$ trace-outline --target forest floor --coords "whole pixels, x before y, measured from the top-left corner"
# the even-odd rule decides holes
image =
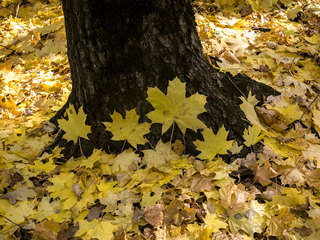
[[[134,146],[142,136],[125,138],[134,147],[117,155],[95,149],[90,157],[73,158],[63,163],[62,148],[57,147],[49,152],[43,152],[54,140],[55,125],[48,121],[65,103],[71,90],[70,71],[66,54],[66,43],[62,8],[59,0],[39,1],[4,0],[0,4],[0,137],[2,143],[0,150],[0,239],[153,239],[297,239],[320,240],[320,104],[318,97],[320,93],[320,2],[308,0],[277,2],[263,0],[241,1],[195,1],[197,28],[206,56],[213,66],[233,75],[242,73],[279,91],[280,95],[267,97],[260,107],[255,106],[258,102],[253,95],[243,96],[241,106],[251,126],[243,132],[244,143],[238,143],[227,138],[227,131],[222,127],[218,133],[210,133],[210,140],[194,142],[202,153],[197,157],[184,155],[182,142],[160,143],[153,149],[136,152]],[[82,110],[76,112],[69,109],[68,120],[61,120],[59,126],[66,132],[65,139],[81,144],[80,137],[86,138],[91,128],[85,124],[86,116]],[[245,144],[253,150],[244,158],[238,158],[230,164],[223,162],[220,156],[226,153],[237,156]],[[120,116],[112,115],[113,122],[105,125],[116,136],[117,123],[126,122]],[[73,119],[77,123],[82,132],[75,132]],[[132,120],[138,116],[131,112]],[[172,84],[182,84],[176,79]]]

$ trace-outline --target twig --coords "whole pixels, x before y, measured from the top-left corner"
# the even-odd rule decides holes
[[[174,130],[175,122],[173,122],[172,130],[170,140],[170,147],[171,147],[173,136]]]
[[[16,10],[15,18],[19,17],[18,16],[20,5],[20,3],[18,3]]]
[[[289,67],[289,72],[292,77],[293,77],[293,74],[291,70],[292,67],[296,58],[300,55],[301,51],[300,53],[299,51],[292,61]]]
[[[316,101],[320,94],[320,91],[308,106],[307,108],[303,113],[299,120],[300,124],[302,119],[303,118],[307,111],[309,111],[310,108],[312,104]]]
[[[197,12],[202,8],[204,4],[207,4],[205,3],[209,0],[205,0],[196,10],[195,13],[199,13]]]
[[[126,144],[127,140],[124,140],[123,146],[122,147],[121,151],[122,153],[124,149]]]
[[[2,217],[6,219],[7,220],[20,228],[22,227],[18,224],[12,221],[12,220],[1,214],[0,213],[0,217]]]
[[[81,140],[79,136],[79,145],[80,151],[83,157],[84,156],[85,157],[84,153],[83,153],[81,145]]]
[[[242,94],[245,99],[247,99],[247,98],[244,94],[235,83],[231,80],[229,76],[228,77],[229,81],[236,87],[238,91]]]
[[[35,37],[35,34],[30,31],[30,30],[23,26],[18,23],[17,22],[18,25],[27,31],[28,31],[28,32],[30,35]],[[40,46],[44,47],[44,45],[40,40],[36,40],[42,45]]]
[[[11,50],[12,51],[16,54],[21,54],[21,53],[11,48],[0,44],[0,47],[2,47],[8,50]]]
[[[154,146],[152,145],[148,138],[145,137],[153,150],[155,150]]]

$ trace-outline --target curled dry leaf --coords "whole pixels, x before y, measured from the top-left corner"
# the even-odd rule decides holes
[[[259,182],[262,186],[266,186],[271,184],[273,182],[269,179],[278,176],[278,172],[274,169],[273,170],[272,166],[269,161],[266,161],[262,167],[258,166],[257,167],[255,171],[254,170],[255,177],[254,179]]]
[[[73,183],[72,188],[73,191],[79,200],[81,198],[81,194],[84,192],[81,188],[81,185],[77,183]]]
[[[162,210],[162,206],[159,204],[157,204],[153,206],[148,206],[144,211],[143,216],[146,221],[150,224],[155,227],[158,227],[162,225],[163,224],[163,220],[164,216]]]
[[[190,190],[193,192],[198,192],[211,191],[213,189],[212,178],[211,178],[198,174],[194,176],[193,175]]]
[[[101,205],[99,206],[95,206],[90,209],[88,215],[87,214],[87,219],[89,222],[99,217],[103,209],[103,206]]]
[[[8,199],[12,205],[14,205],[18,199],[19,200],[25,201],[29,198],[33,198],[37,195],[35,191],[25,186],[19,188],[18,189],[7,193],[1,196],[0,195],[0,199]]]
[[[235,63],[240,64],[241,62],[231,51],[227,50],[223,53],[223,58],[227,60],[227,61],[231,63]]]

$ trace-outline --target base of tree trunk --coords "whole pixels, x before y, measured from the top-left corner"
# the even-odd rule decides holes
[[[206,112],[197,116],[204,124],[215,132],[223,125],[230,131],[229,138],[242,142],[243,131],[247,124],[245,117],[239,106],[241,102],[239,98],[243,94],[247,97],[249,90],[261,100],[265,96],[275,94],[274,90],[243,75],[232,76],[213,68],[203,54],[202,47],[195,26],[194,14],[189,0],[176,1],[172,0],[126,0],[122,1],[108,0],[63,0],[68,50],[68,56],[71,70],[72,90],[67,104],[57,114],[51,121],[54,122],[63,115],[68,104],[74,105],[76,109],[82,106],[87,116],[87,125],[91,125],[91,132],[88,136],[90,140],[81,139],[81,150],[71,142],[67,143],[60,134],[53,146],[59,145],[65,147],[64,153],[66,157],[85,155],[90,155],[93,148],[103,149],[110,153],[119,152],[130,145],[110,140],[113,135],[106,130],[102,122],[111,121],[110,115],[115,111],[123,115],[134,107],[142,122],[148,121],[146,114],[153,110],[152,105],[146,100],[148,87],[157,87],[166,94],[169,81],[177,77],[186,84],[186,97],[191,96],[197,92],[207,97]],[[172,140],[180,139],[184,144],[188,154],[197,155],[192,141],[201,137],[201,133],[187,130],[184,137],[179,129],[175,127]],[[149,143],[142,147],[147,148],[154,147],[159,140],[167,141],[171,139],[170,128],[167,134],[161,135],[161,124],[152,124],[151,133],[147,136]]]
[[[224,73],[212,68],[212,82],[206,82],[197,88],[189,84],[188,89],[193,88],[192,92],[198,92],[207,96],[207,103],[204,108],[208,111],[198,116],[202,121],[216,133],[223,124],[229,132],[229,139],[233,139],[241,143],[244,141],[242,136],[245,128],[248,127],[248,122],[239,106],[242,102],[239,98],[244,95],[248,96],[249,90],[262,103],[267,96],[280,94],[272,88],[262,83],[257,82],[247,76],[240,74],[233,76],[228,73]],[[82,139],[76,144],[72,142],[67,142],[63,137],[63,132],[59,133],[51,147],[52,149],[56,146],[64,147],[63,153],[65,159],[82,156],[82,155],[89,156],[92,152],[94,148],[103,149],[108,153],[118,153],[131,146],[123,141],[111,141],[112,134],[106,130],[101,120],[91,119],[86,124],[91,125],[92,134],[89,134],[90,141]],[[201,131],[195,132],[191,130],[187,130],[184,136],[179,128],[175,127],[172,134],[172,126],[166,133],[161,136],[161,124],[152,124],[151,133],[147,135],[148,143],[142,146],[137,150],[149,149],[154,147],[160,139],[164,142],[180,140],[185,144],[185,153],[195,156],[198,154],[193,143],[196,139],[201,139]],[[57,124],[57,120],[63,117],[66,110],[72,100],[71,96],[68,101],[57,113],[50,121]],[[246,155],[252,149],[244,148],[237,157]],[[227,156],[228,162],[232,160],[231,156]]]

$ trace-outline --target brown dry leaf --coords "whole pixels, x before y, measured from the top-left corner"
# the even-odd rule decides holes
[[[72,191],[74,192],[78,199],[82,198],[81,197],[81,195],[84,191],[81,189],[81,185],[77,183],[73,183],[72,186]]]
[[[214,185],[212,183],[212,178],[210,178],[205,176],[199,175],[201,174],[197,174],[193,176],[192,179],[190,190],[193,192],[199,192],[210,191],[212,190]]]
[[[213,234],[211,239],[214,240],[244,240],[243,236],[239,233],[235,234],[230,234],[232,233],[229,234],[221,232],[217,232]]]
[[[240,64],[241,62],[231,51],[227,50],[223,53],[223,55],[222,56],[229,62],[233,64],[235,63]]]
[[[272,124],[275,122],[276,122],[278,116],[276,111],[274,110],[269,110],[263,107],[260,107],[256,106],[255,109],[258,116],[263,119],[266,124],[270,126]]]
[[[231,215],[241,209],[248,199],[250,194],[248,192],[242,184],[237,185],[233,184],[229,184],[219,189],[220,198],[222,206],[228,211],[229,215]]]
[[[279,175],[279,174],[276,170],[272,168],[272,166],[269,161],[266,161],[262,167],[259,166],[258,165],[256,170],[254,170],[254,176],[255,174],[254,180],[258,182],[263,186],[266,186],[272,183],[273,182],[269,179],[272,178],[273,178]]]
[[[268,186],[266,190],[260,195],[261,198],[266,200],[271,201],[273,196],[280,193],[281,192],[283,187],[275,183],[271,184],[273,185]]]
[[[251,153],[247,154],[246,158],[239,159],[240,165],[250,169],[253,170],[257,165],[257,161],[256,157],[257,158],[255,153]]]
[[[319,182],[320,176],[320,169],[318,168],[312,171],[306,172],[306,174],[308,185],[309,185],[316,188],[320,188],[320,180]]]
[[[288,170],[286,174],[284,174],[280,177],[282,184],[287,185],[285,184],[294,185],[294,184],[298,187],[304,186],[306,183],[306,179],[304,174],[302,173],[297,169],[293,169],[289,171]]]
[[[267,109],[263,107],[260,107],[256,106],[255,109],[257,113],[258,116],[263,119],[266,124],[272,128],[277,131],[282,131],[286,129],[287,127],[287,122],[284,120],[280,119],[280,116],[275,110],[271,109]]]
[[[150,224],[155,227],[158,227],[162,225],[163,224],[164,214],[163,216],[162,206],[159,204],[157,204],[153,206],[148,206],[144,211],[143,216],[146,221]]]
[[[36,229],[34,229],[38,232],[41,239],[52,240],[56,240],[58,235],[58,233],[61,229],[63,227],[52,219],[50,220],[46,220],[41,223],[36,225]]]
[[[176,199],[174,199],[166,208],[164,211],[164,224],[166,225],[170,225],[174,224],[176,226],[181,226],[183,220],[179,213],[180,212],[182,211],[183,207],[183,203]]]
[[[252,6],[249,4],[243,4],[245,5],[241,6],[239,10],[240,10],[240,14],[242,18],[243,17],[250,15],[253,11]]]
[[[177,226],[181,226],[181,225],[186,223],[193,222],[195,219],[196,214],[197,210],[195,208],[191,208],[186,204],[176,199],[174,199],[166,208],[164,211],[164,225],[168,226],[172,225]]]
[[[89,222],[99,217],[104,207],[101,205],[99,206],[95,206],[90,209],[88,215],[87,214],[87,219]]]
[[[67,224],[63,224],[65,225],[58,233],[58,235],[57,240],[59,240],[72,239],[77,231],[79,230],[79,225],[77,225],[73,226],[75,225],[68,226]]]
[[[292,223],[295,218],[292,213],[290,213],[288,208],[282,208],[277,214],[277,216],[273,216],[268,222],[266,232],[268,236],[282,236],[285,230],[290,229]]]
[[[25,201],[29,198],[33,198],[37,195],[35,191],[25,186],[19,188],[18,189],[5,194],[1,196],[0,195],[0,199],[8,199],[12,205],[14,205],[18,199],[19,200]]]

